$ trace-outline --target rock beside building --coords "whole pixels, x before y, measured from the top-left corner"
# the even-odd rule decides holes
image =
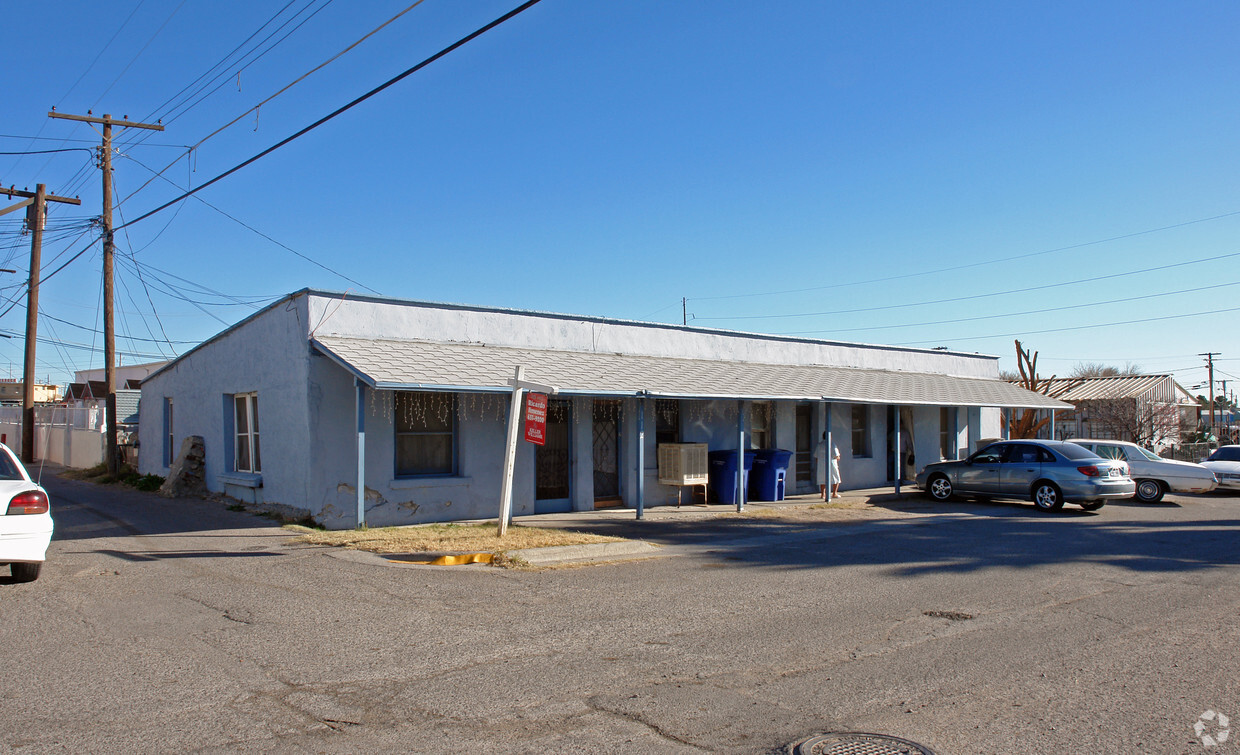
[[[178,456],[173,463],[165,480],[158,491],[163,497],[174,498],[188,494],[199,495],[206,495],[208,491],[205,478],[205,444],[202,436],[187,436],[183,441]]]

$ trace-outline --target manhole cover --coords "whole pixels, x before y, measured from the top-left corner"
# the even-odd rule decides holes
[[[816,735],[805,740],[793,748],[794,755],[935,755],[930,748],[904,739],[880,734],[849,732],[838,732]]]

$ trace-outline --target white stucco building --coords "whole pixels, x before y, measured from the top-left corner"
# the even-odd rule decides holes
[[[999,380],[997,356],[783,337],[589,317],[385,299],[302,289],[206,341],[142,382],[141,473],[166,474],[185,436],[205,438],[207,485],[241,499],[302,509],[329,528],[353,527],[361,514],[369,525],[494,518],[498,515],[512,376],[522,366],[527,380],[557,386],[548,409],[547,445],[517,444],[512,502],[514,515],[621,505],[639,509],[676,501],[677,489],[657,483],[656,446],[664,442],[707,443],[710,449],[777,448],[795,452],[785,480],[788,493],[816,491],[823,472],[809,460],[814,444],[828,430],[840,451],[844,488],[875,487],[893,480],[893,438],[912,448],[915,466],[965,454],[981,439],[1000,435],[1000,407],[1065,408],[1065,404]]]

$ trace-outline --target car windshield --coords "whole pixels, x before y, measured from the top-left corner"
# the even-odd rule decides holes
[[[1066,442],[1055,446],[1054,449],[1069,460],[1074,461],[1093,459],[1100,457],[1082,446]]]
[[[1137,450],[1144,456],[1148,459],[1154,461],[1163,461],[1162,457],[1159,456],[1151,451],[1147,449],[1138,447]]]
[[[1240,461],[1240,446],[1226,446],[1218,449],[1208,457],[1208,461]]]

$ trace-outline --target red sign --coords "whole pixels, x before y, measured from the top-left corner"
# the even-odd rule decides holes
[[[546,418],[547,414],[548,395],[539,393],[528,393],[526,397],[525,416],[525,427],[524,436],[526,441],[539,445],[545,445]]]

